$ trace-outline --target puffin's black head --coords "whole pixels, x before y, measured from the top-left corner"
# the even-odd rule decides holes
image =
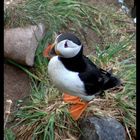
[[[79,39],[80,38],[77,38],[74,34],[70,33],[65,33],[58,35],[56,39],[57,39],[57,43],[58,43],[64,40],[69,40],[78,45],[81,45],[81,43]]]
[[[77,54],[82,53],[83,49],[82,45],[79,39],[80,38],[77,38],[74,34],[70,33],[63,33],[57,36],[54,44],[55,46],[55,50],[56,54],[60,56],[60,57],[69,58],[75,57]]]

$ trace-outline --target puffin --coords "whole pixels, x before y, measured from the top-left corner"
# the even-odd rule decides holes
[[[53,44],[49,45],[45,49],[43,53],[44,57],[50,58],[49,59],[48,68],[48,74],[52,82],[59,91],[63,92],[63,98],[64,102],[71,104],[69,110],[71,115],[74,120],[78,120],[84,111],[88,106],[90,101],[92,101],[96,96],[100,96],[106,90],[116,87],[118,87],[121,83],[120,79],[116,76],[112,74],[112,71],[107,71],[99,67],[95,64],[87,57],[83,54],[83,45],[78,37],[72,33],[68,32],[66,32],[58,35],[55,40]],[[52,54],[56,54],[54,55],[52,57]]]

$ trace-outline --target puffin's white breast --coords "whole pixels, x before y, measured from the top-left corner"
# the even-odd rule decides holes
[[[80,79],[78,75],[78,72],[74,72],[70,71],[67,69],[65,67],[61,61],[59,60],[58,56],[54,56],[56,57],[53,57],[50,61],[48,65],[48,73],[52,81],[57,88],[63,92],[66,92],[70,94],[75,96],[79,96],[81,97],[85,95],[85,91],[83,82]]]

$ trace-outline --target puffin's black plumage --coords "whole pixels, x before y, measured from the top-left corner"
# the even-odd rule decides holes
[[[79,53],[75,56],[71,58],[69,58],[59,57],[60,60],[68,70],[76,72],[84,72],[86,67],[86,64],[83,58],[83,47],[82,47]]]
[[[81,45],[81,43],[79,39],[75,36],[73,35],[75,34],[69,33],[64,33],[60,35],[57,39],[57,43],[58,43],[66,39],[71,40],[76,44],[79,45]]]
[[[104,90],[106,90],[114,87],[120,85],[120,83],[121,83],[119,79],[110,73],[100,68],[99,68],[86,57],[84,55],[83,58],[86,64],[86,68],[84,72],[80,73],[79,74],[80,79],[83,81],[85,86],[86,92],[88,95],[92,95],[98,92],[100,92],[100,93]]]
[[[114,76],[110,73],[102,69],[97,67],[96,65],[80,52],[78,55],[72,58],[67,58],[59,57],[59,58],[66,68],[71,71],[78,72],[79,74],[80,79],[83,81],[86,91],[87,95],[92,95],[98,92],[103,92],[101,91],[106,90],[114,87],[119,85],[120,84],[120,80],[116,77]]]
[[[102,69],[97,67],[90,59],[83,55],[83,45],[79,53],[75,56],[71,58],[58,57],[60,58],[58,59],[62,62],[66,69],[67,69],[74,72],[78,72],[79,74],[80,79],[83,81],[85,87],[86,93],[87,95],[91,95],[95,94],[99,92],[102,93],[103,90],[106,90],[114,87],[120,85],[120,83],[121,83],[119,79],[110,73]],[[70,33],[64,33],[60,37],[59,36],[57,41],[59,42],[65,39],[68,39],[79,45],[81,44],[80,40],[77,37]]]

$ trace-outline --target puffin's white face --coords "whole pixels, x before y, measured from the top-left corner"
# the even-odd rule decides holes
[[[55,50],[56,53],[65,58],[70,58],[76,56],[80,51],[82,46],[80,45],[75,44],[75,43],[70,40],[62,40],[64,41],[60,41],[59,43],[56,43]]]

